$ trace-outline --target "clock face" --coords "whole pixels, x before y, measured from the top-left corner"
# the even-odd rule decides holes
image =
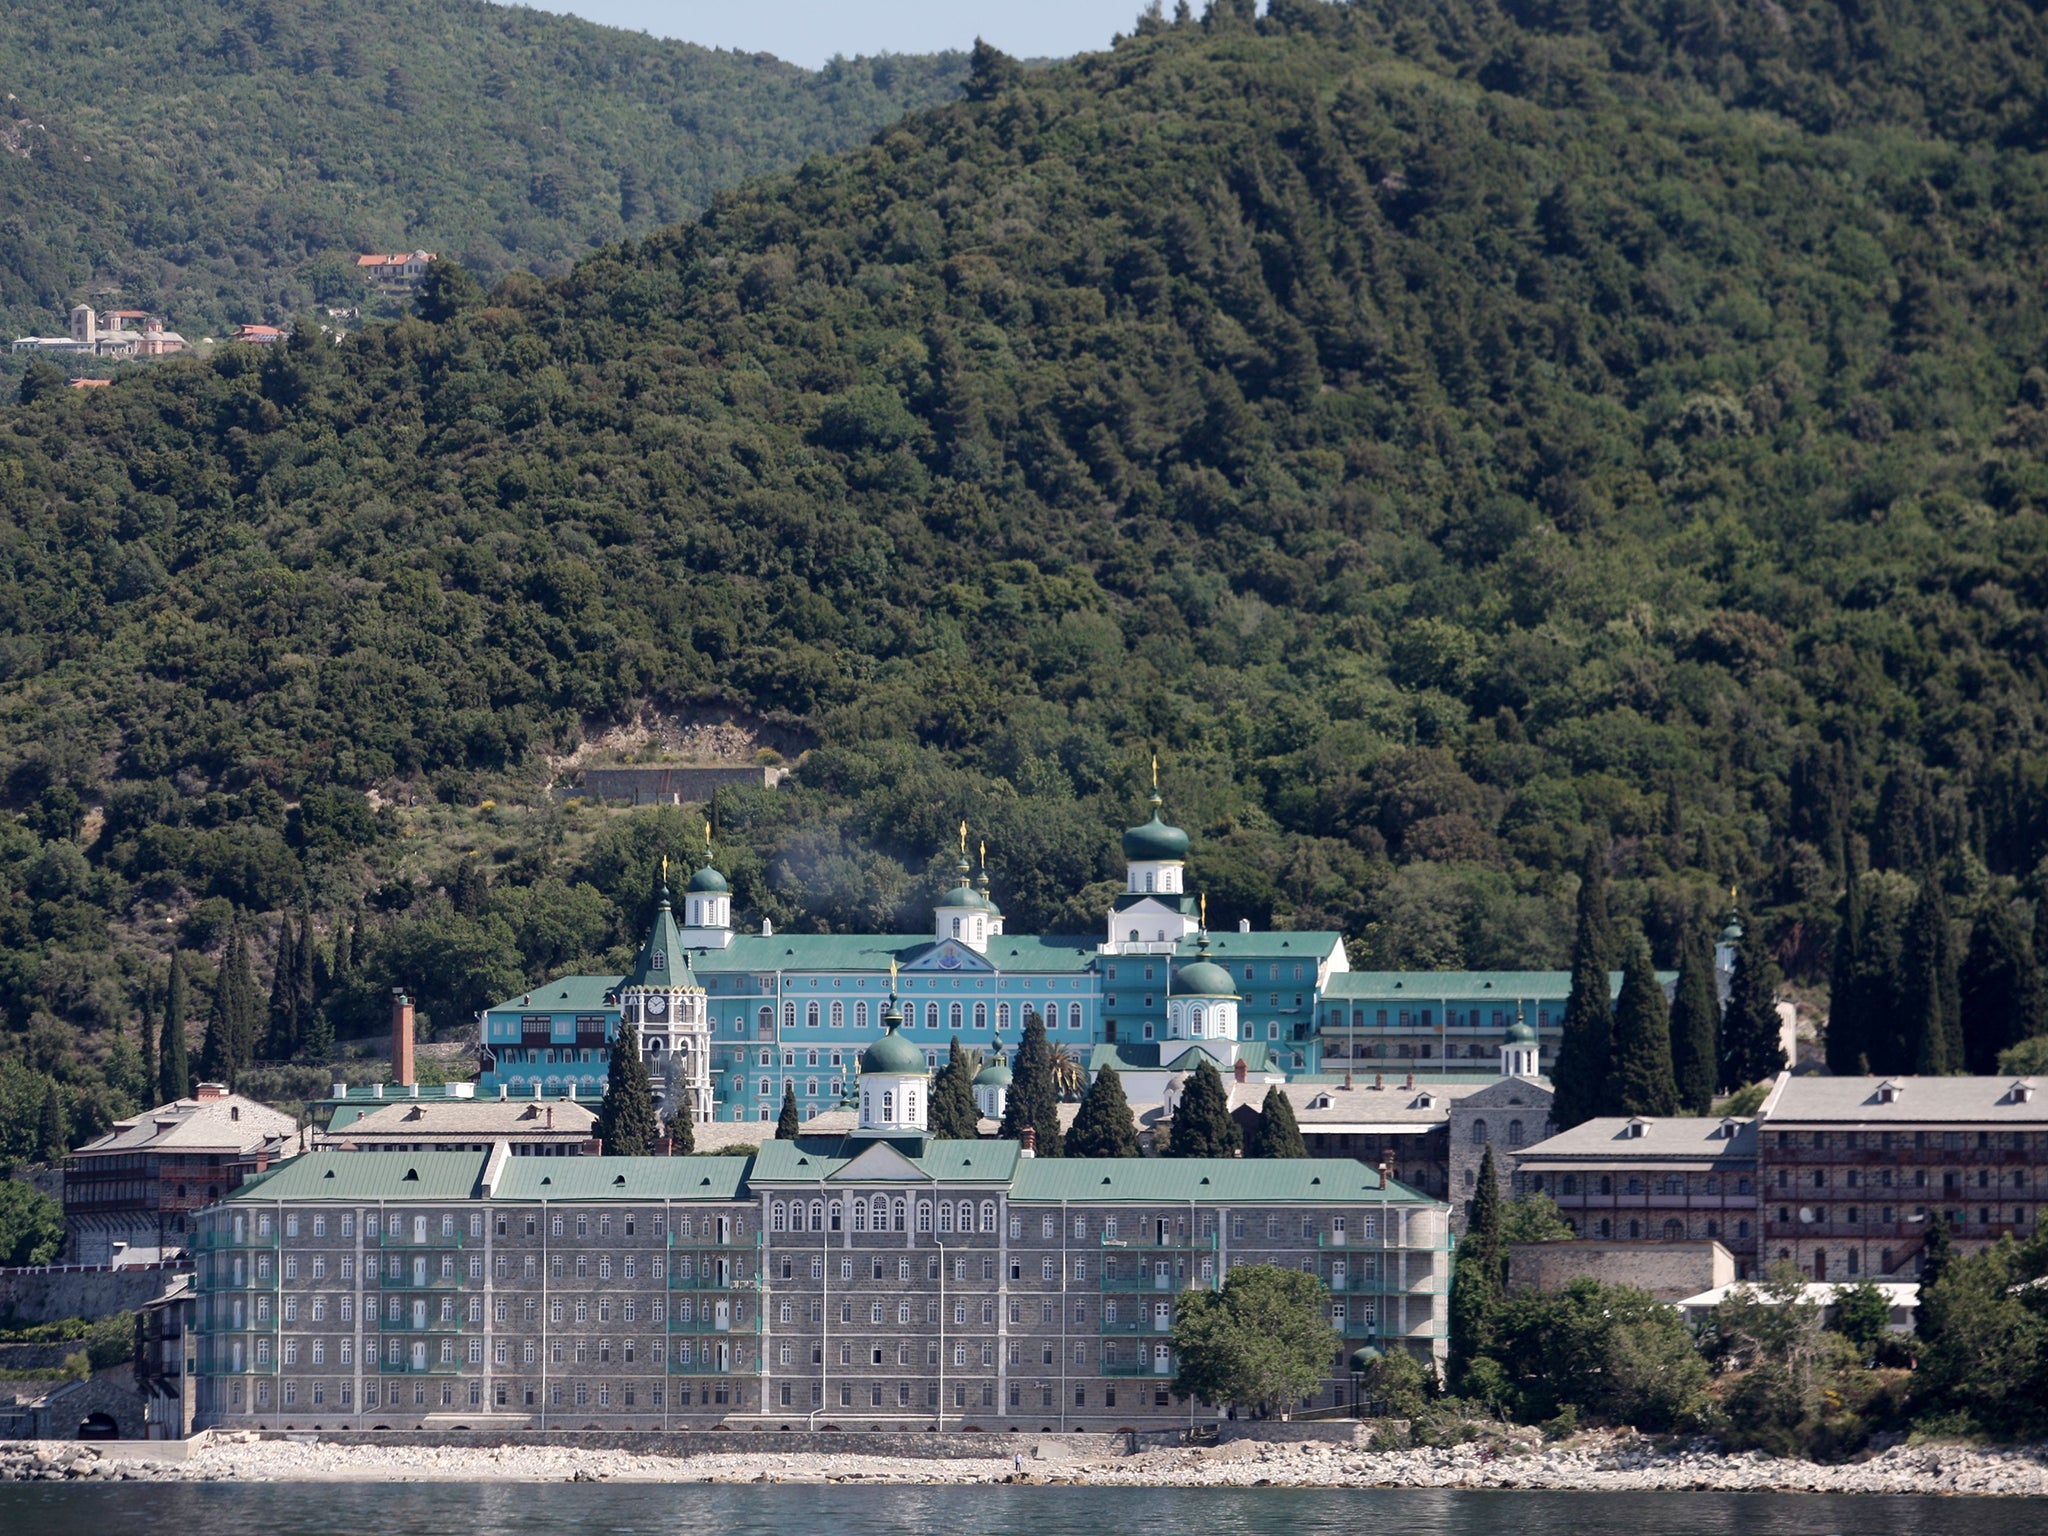
[[[647,1011],[650,1017],[659,1018],[666,1015],[668,1006],[667,1000],[663,995],[653,994],[647,1000]]]

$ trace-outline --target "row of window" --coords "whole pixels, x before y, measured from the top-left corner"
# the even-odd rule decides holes
[[[1802,1225],[1824,1225],[1834,1222],[1849,1225],[1862,1225],[1867,1218],[1866,1208],[1855,1206],[1804,1206],[1796,1208],[1798,1223]],[[2004,1207],[1982,1206],[1975,1208],[1977,1226],[2003,1225],[2007,1220]],[[1873,1219],[1879,1226],[1898,1223],[1898,1208],[1881,1206]],[[1781,1205],[1776,1210],[1776,1221],[1780,1227],[1793,1225],[1795,1208]],[[2010,1207],[2010,1224],[2015,1227],[2024,1226],[2028,1219],[2028,1208],[2024,1206]],[[1968,1225],[1968,1209],[1959,1208],[1948,1212],[1951,1224],[1960,1229]],[[1916,1207],[1909,1221],[1924,1222],[1928,1215],[1926,1207]]]
[[[1434,1008],[1373,1010],[1369,1020],[1367,1010],[1358,1007],[1350,1010],[1338,1005],[1325,1010],[1324,1021],[1327,1028],[1435,1028]],[[1515,1014],[1504,1008],[1485,1010],[1458,1005],[1444,1009],[1445,1027],[1489,1028],[1502,1031],[1515,1021]],[[1538,1030],[1551,1028],[1554,1013],[1546,1006],[1535,1011],[1535,1023]]]
[[[2029,1170],[2022,1168],[2013,1170],[2009,1177],[1993,1174],[1989,1168],[1976,1169],[1975,1188],[1986,1189],[2008,1185],[2015,1188],[2029,1188],[2030,1179]],[[1824,1167],[1801,1171],[1797,1182],[1799,1187],[1826,1188],[1830,1182],[1830,1170]],[[1951,1191],[1972,1186],[1967,1172],[1963,1170],[1943,1170],[1941,1188]],[[1929,1170],[1913,1169],[1909,1180],[1904,1170],[1898,1171],[1897,1182],[1900,1187],[1925,1188],[1929,1186]],[[1892,1169],[1874,1170],[1871,1183],[1878,1187],[1893,1188],[1895,1175]],[[1844,1187],[1862,1187],[1862,1169],[1850,1168],[1844,1171]],[[1783,1189],[1793,1187],[1792,1170],[1781,1166],[1777,1171],[1776,1186]]]
[[[1638,1175],[1619,1176],[1607,1174],[1582,1177],[1576,1174],[1557,1175],[1554,1191],[1559,1196],[1595,1195],[1610,1196],[1617,1194],[1640,1195],[1653,1192],[1668,1195],[1682,1195],[1688,1192],[1688,1176],[1673,1173],[1661,1177]],[[1753,1194],[1753,1179],[1746,1175],[1727,1180],[1717,1173],[1693,1177],[1693,1192],[1714,1195],[1723,1194],[1724,1186],[1739,1195]],[[1546,1193],[1546,1175],[1529,1175],[1529,1188],[1536,1193]]]
[[[1773,1145],[1784,1150],[1841,1151],[1913,1149],[1968,1150],[2048,1150],[2048,1131],[1922,1130],[1909,1131],[1776,1131]]]
[[[1654,1233],[1665,1241],[1683,1241],[1687,1235],[1684,1223],[1676,1218],[1666,1218],[1659,1227],[1641,1218],[1629,1218],[1624,1221],[1617,1218],[1601,1217],[1588,1223],[1586,1230],[1599,1239],[1605,1240],[1624,1235],[1631,1240],[1640,1240]],[[1703,1237],[1709,1240],[1719,1240],[1724,1234],[1719,1219],[1709,1218],[1703,1222]],[[1732,1225],[1732,1236],[1744,1241],[1751,1236],[1751,1222],[1747,1219],[1737,1219]],[[1576,1235],[1581,1233],[1580,1223],[1568,1216],[1567,1224]]]
[[[615,1394],[612,1382],[553,1384],[546,1389],[548,1407],[662,1409],[671,1402],[676,1409],[689,1408],[695,1402],[707,1408],[726,1407],[744,1400],[739,1385],[723,1381],[700,1384],[656,1382],[651,1384],[619,1383]],[[381,1383],[373,1378],[362,1383],[363,1408],[414,1406],[456,1407],[459,1396],[470,1408],[483,1405],[483,1382]],[[279,1384],[278,1400],[285,1409],[308,1407],[353,1411],[355,1382],[287,1379]],[[492,1395],[495,1407],[539,1407],[540,1387],[530,1383],[500,1381],[493,1384]],[[258,1411],[273,1407],[272,1383],[259,1380],[251,1397]],[[231,1382],[231,1403],[239,1409],[243,1401],[242,1381]]]

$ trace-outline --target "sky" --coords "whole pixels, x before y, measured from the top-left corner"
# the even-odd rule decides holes
[[[771,53],[792,63],[815,69],[835,54],[921,53],[970,48],[977,35],[1017,58],[1062,56],[1107,47],[1115,32],[1128,32],[1146,0],[540,0],[541,9],[570,13],[601,24],[623,27],[709,46]]]

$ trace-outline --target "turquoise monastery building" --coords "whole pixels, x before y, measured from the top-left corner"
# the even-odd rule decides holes
[[[1150,818],[1121,836],[1127,878],[1096,935],[1010,934],[985,871],[974,881],[963,834],[957,884],[936,901],[929,933],[805,936],[735,930],[730,889],[708,853],[677,899],[664,883],[646,942],[627,976],[563,976],[489,1008],[482,1018],[481,1096],[599,1099],[605,1088],[610,1050],[625,1022],[634,1025],[666,1113],[689,1112],[695,1120],[773,1120],[790,1084],[805,1119],[839,1105],[853,1089],[859,1053],[880,1039],[892,982],[905,1016],[901,1037],[935,1071],[955,1038],[986,1055],[1011,1052],[1033,1014],[1078,1066],[1154,1072],[1186,1069],[1199,1049],[1229,1069],[1289,1080],[1356,1070],[1445,1075],[1490,1071],[1503,1031],[1519,1022],[1536,1030],[1543,1066],[1552,1059],[1570,980],[1568,972],[1355,973],[1337,932],[1207,930],[1190,879],[1188,833],[1163,821],[1156,792]]]

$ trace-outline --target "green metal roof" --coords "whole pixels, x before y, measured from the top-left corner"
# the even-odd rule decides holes
[[[1206,958],[1208,952],[1205,945],[1202,958],[1174,970],[1169,985],[1170,995],[1212,997],[1235,999],[1239,996],[1236,986],[1228,970]]]
[[[339,1131],[354,1123],[381,1106],[373,1102],[361,1104],[346,1104],[337,1108],[327,1128],[330,1133]]]
[[[1019,1142],[918,1138],[799,1138],[794,1141],[767,1141],[753,1160],[754,1182],[812,1182],[828,1177],[879,1144],[897,1152],[926,1178],[938,1182],[1006,1182],[1020,1163]]]
[[[1127,860],[1143,862],[1171,862],[1185,860],[1191,839],[1183,829],[1164,823],[1160,814],[1158,801],[1155,796],[1153,814],[1146,823],[1125,831],[1122,837],[1122,848]]]
[[[511,1158],[500,1177],[495,1198],[506,1201],[730,1201],[749,1198],[745,1190],[748,1158],[706,1155],[679,1157],[637,1157]]]
[[[1220,960],[1247,961],[1318,960],[1341,950],[1342,936],[1334,931],[1257,931],[1249,933],[1225,930],[1209,932],[1206,937],[1213,958]],[[1181,940],[1178,953],[1192,958],[1198,951],[1200,936]]]
[[[1353,1159],[1063,1159],[1020,1160],[1010,1198],[1015,1203],[1070,1201],[1166,1204],[1193,1200],[1267,1205],[1288,1202],[1328,1204],[1355,1202],[1432,1203],[1426,1195],[1397,1181],[1382,1188],[1378,1173]]]
[[[707,863],[693,874],[686,887],[686,892],[694,894],[726,894],[729,890],[728,883],[721,873]]]
[[[328,1200],[346,1203],[372,1203],[380,1201],[466,1201],[477,1197],[488,1154],[475,1152],[317,1152],[303,1155],[278,1169],[257,1186],[243,1185],[227,1201],[303,1203]]]
[[[605,1000],[622,982],[617,975],[597,976],[560,976],[538,985],[529,992],[513,996],[493,1005],[492,1011],[575,1013],[594,1013],[616,1005]]]
[[[886,972],[891,958],[902,965],[935,947],[934,939],[917,935],[844,935],[778,934],[767,937],[736,934],[727,948],[697,954],[695,964],[702,974],[763,973],[779,970],[814,972]],[[1099,940],[1082,936],[1026,936],[992,935],[987,942],[986,960],[998,971],[1082,973],[1091,967]]]
[[[1567,997],[1572,979],[1570,971],[1464,971],[1412,972],[1342,972],[1329,977],[1323,990],[1324,999],[1438,1002],[1447,1000],[1474,1001]],[[1610,972],[1610,985],[1614,995],[1618,995],[1621,972]]]
[[[861,1053],[857,1062],[860,1074],[930,1076],[923,1051],[898,1033],[897,1021],[891,1016],[884,1034]]]
[[[1135,1071],[1182,1070],[1180,1063],[1199,1048],[1191,1042],[1168,1040],[1099,1042],[1091,1047],[1086,1069],[1091,1076],[1107,1065],[1122,1074]],[[1239,1043],[1238,1058],[1244,1062],[1249,1073],[1262,1073],[1268,1069],[1271,1053],[1267,1041]],[[1162,1067],[1162,1057],[1168,1050],[1175,1054],[1165,1058]]]
[[[640,950],[631,971],[621,984],[642,987],[696,987],[698,983],[690,968],[690,951],[683,945],[673,913],[668,889],[665,883],[660,888],[657,909],[646,940]]]

